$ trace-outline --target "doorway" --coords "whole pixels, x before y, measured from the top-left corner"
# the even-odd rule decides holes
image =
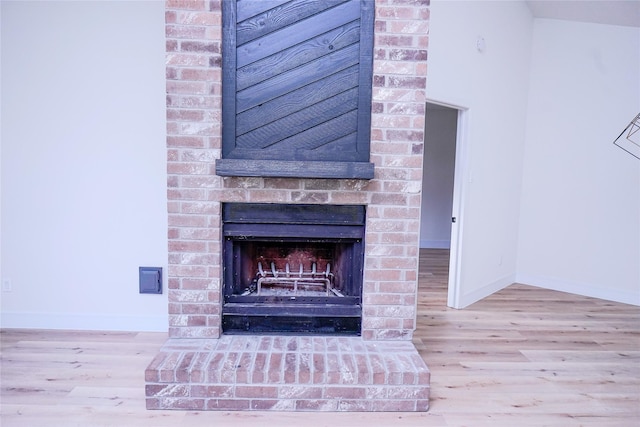
[[[423,170],[420,248],[424,249],[448,251],[449,259],[448,292],[447,305],[453,308],[460,308],[459,299],[459,287],[461,260],[462,216],[463,199],[464,151],[464,132],[467,109],[436,102],[427,102],[425,122],[425,141]]]

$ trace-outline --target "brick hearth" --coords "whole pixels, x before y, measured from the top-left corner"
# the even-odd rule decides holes
[[[378,410],[427,410],[429,372],[411,343],[416,323],[418,264],[429,10],[429,0],[376,0],[372,98],[370,161],[375,165],[373,180],[246,177],[224,177],[216,174],[215,161],[221,157],[221,57],[221,0],[166,0],[168,231],[169,258],[168,263],[169,341],[147,370],[147,401],[149,409],[197,409]],[[361,336],[348,338],[316,337],[254,337],[221,335],[222,277],[221,205],[225,203],[342,204],[366,206],[366,219]],[[271,369],[277,358],[283,363]]]
[[[366,341],[356,337],[243,336],[225,336],[215,340],[195,340],[173,339],[168,341],[146,371],[147,389],[147,409],[218,410],[342,411],[427,411],[429,403],[429,371],[411,343],[406,341]]]

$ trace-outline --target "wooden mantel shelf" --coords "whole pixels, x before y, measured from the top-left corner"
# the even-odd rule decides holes
[[[288,178],[314,178],[337,179],[374,179],[374,164],[367,162],[343,162],[321,161],[291,161],[269,160],[229,159],[217,159],[216,164],[216,174],[220,176],[269,177]]]

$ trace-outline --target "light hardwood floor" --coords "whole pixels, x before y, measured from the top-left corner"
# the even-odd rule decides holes
[[[161,333],[140,333],[22,330],[1,330],[1,386],[0,425],[37,427],[72,426],[294,426],[479,426],[574,426],[623,427],[640,425],[640,307],[632,306],[518,285],[513,285],[464,310],[446,308],[446,288],[448,252],[444,250],[422,250],[421,255],[418,325],[414,341],[432,372],[430,412],[426,413],[286,413],[146,411],[144,400],[144,369],[167,337]]]

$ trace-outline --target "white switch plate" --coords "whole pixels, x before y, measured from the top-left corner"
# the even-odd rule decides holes
[[[3,279],[2,282],[2,291],[5,292],[11,292],[12,290],[12,283],[10,279]]]

